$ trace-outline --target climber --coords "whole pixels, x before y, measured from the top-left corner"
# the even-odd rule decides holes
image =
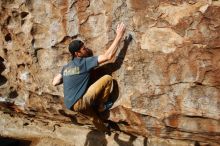
[[[79,112],[88,108],[88,107],[95,106],[95,108],[98,112],[102,112],[108,110],[113,104],[110,95],[112,83],[112,77],[109,75],[105,75],[96,81],[96,82],[89,86],[89,83],[91,70],[98,66],[98,65],[106,62],[111,60],[115,55],[118,49],[119,43],[124,34],[125,30],[125,25],[122,23],[117,26],[116,35],[115,39],[111,45],[104,54],[97,56],[93,56],[89,57],[89,49],[85,46],[83,42],[79,40],[72,41],[69,45],[69,51],[73,58],[67,65],[63,66],[62,70],[59,74],[55,76],[52,83],[54,86],[58,85],[62,83],[64,84],[64,102],[67,108],[71,109],[71,110]]]

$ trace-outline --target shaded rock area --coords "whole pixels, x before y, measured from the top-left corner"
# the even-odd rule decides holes
[[[117,0],[112,1],[106,0],[0,0],[0,116],[0,141],[6,145],[9,144],[37,146],[49,145],[88,145],[92,146],[101,145],[140,146],[144,145],[151,146],[188,146],[215,146],[220,145],[220,11],[220,0]],[[64,106],[62,85],[56,87],[52,86],[52,79],[70,59],[67,47],[70,42],[75,39],[81,39],[92,49],[94,56],[103,53],[110,45],[114,38],[116,26],[121,21],[125,23],[127,27],[125,38],[121,43],[117,56],[111,63],[103,65],[94,71],[93,80],[103,74],[111,74],[114,79],[113,95],[118,98],[110,112],[104,114],[99,118],[104,119],[104,124],[111,127],[111,135],[100,129],[98,120],[82,114],[67,110]],[[131,42],[127,40],[129,35],[133,38]]]

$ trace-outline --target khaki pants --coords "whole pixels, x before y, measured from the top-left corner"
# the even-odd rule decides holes
[[[98,80],[89,87],[86,92],[83,96],[83,97],[78,100],[73,106],[72,109],[77,112],[86,110],[90,109],[92,104],[95,102],[96,102],[98,106],[97,108],[99,112],[105,111],[104,110],[104,104],[108,99],[111,91],[112,83],[112,77],[109,75],[105,75]]]

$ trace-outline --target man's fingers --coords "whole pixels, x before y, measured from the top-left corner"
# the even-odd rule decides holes
[[[123,28],[124,26],[124,24],[122,22],[120,25],[120,28]]]
[[[123,22],[119,25],[118,24],[118,29],[123,30],[125,30],[125,26]]]
[[[124,23],[121,23],[120,28],[121,31],[124,31],[125,30],[125,26]]]
[[[117,28],[118,31],[120,29],[120,25],[118,23]]]
[[[125,26],[123,22],[121,25],[122,30],[125,30]]]
[[[117,35],[119,35],[121,37],[122,37],[125,31],[125,26],[123,22],[121,22],[121,23],[117,25],[117,33],[116,31]]]

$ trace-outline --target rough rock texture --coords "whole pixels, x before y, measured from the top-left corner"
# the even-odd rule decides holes
[[[116,0],[112,1],[106,0],[0,0],[0,97],[1,105],[0,136],[22,139],[31,141],[31,145],[88,145],[176,145],[180,146],[193,145],[220,145],[220,9],[220,0]],[[93,122],[86,116],[66,110],[63,104],[63,97],[62,86],[54,87],[51,84],[53,77],[60,71],[62,66],[70,59],[67,48],[69,42],[77,37],[84,40],[88,47],[93,50],[94,55],[102,53],[108,48],[114,38],[116,25],[122,21],[127,25],[126,37],[130,34],[134,39],[130,42],[126,41],[122,42],[115,63],[102,66],[95,73],[107,73],[112,75],[115,80],[114,93],[118,100],[106,119],[115,123],[116,130],[125,132],[133,136],[115,132],[110,137],[102,132],[93,130]]]

